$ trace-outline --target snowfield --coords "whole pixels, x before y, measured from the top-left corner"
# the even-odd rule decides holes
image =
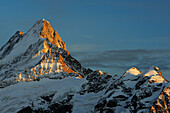
[[[52,98],[52,102],[59,102],[59,101],[64,99],[69,93],[73,93],[79,91],[81,87],[80,86],[86,82],[87,82],[86,79],[81,79],[73,77],[69,77],[61,80],[59,80],[44,78],[39,81],[27,82],[20,82],[14,85],[9,86],[3,89],[0,89],[0,112],[3,113],[15,113],[21,109],[28,106],[32,106],[32,102],[33,103],[39,107],[41,106],[41,103],[38,103],[41,96],[47,96],[53,94],[54,94],[54,97]],[[48,106],[43,106],[45,108]],[[35,108],[37,107],[35,106],[34,106]]]
[[[100,54],[92,54],[93,57],[89,57],[89,54],[85,54],[79,59],[83,63],[83,67],[76,59],[72,57],[66,48],[66,44],[62,40],[58,33],[54,30],[48,21],[42,19],[37,21],[29,31],[25,34],[19,31],[16,32],[10,39],[0,50],[0,113],[78,113],[101,113],[105,112],[114,113],[124,113],[159,112],[170,112],[170,82],[164,77],[164,73],[161,72],[159,68],[151,65],[157,64],[165,70],[169,70],[169,60],[166,62],[161,58],[161,54],[156,53],[155,58],[151,57],[153,53],[150,51],[145,51],[141,50],[137,51],[112,51]],[[114,72],[116,69],[116,73],[109,74],[100,70],[95,71],[84,67],[85,66],[89,66],[103,68],[111,68]],[[165,56],[164,59],[169,59],[169,54],[164,51],[159,51]],[[116,75],[120,68],[122,70],[120,74]],[[138,70],[136,67],[141,67],[142,70]]]

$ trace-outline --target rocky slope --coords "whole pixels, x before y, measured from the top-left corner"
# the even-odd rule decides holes
[[[0,86],[4,87],[15,83],[14,80],[19,81],[29,81],[36,80],[38,76],[39,77],[51,74],[53,74],[61,72],[69,73],[73,73],[81,78],[86,74],[90,73],[93,70],[83,68],[79,62],[70,55],[66,48],[66,44],[62,41],[60,36],[59,35],[51,26],[49,22],[43,19],[42,20],[38,20],[29,31],[25,34],[19,31],[16,32],[7,43],[1,48],[0,53],[0,81],[1,79]]]
[[[158,67],[152,67],[143,73],[134,67],[125,72],[122,76],[115,75],[113,76],[98,70],[94,71],[82,67],[80,63],[70,55],[66,48],[66,46],[59,35],[51,26],[48,21],[43,19],[36,22],[30,30],[25,34],[19,31],[16,32],[11,38],[0,50],[0,112],[3,113],[52,113],[64,113],[68,112],[79,113],[84,113],[88,112],[101,113],[105,112],[112,113],[140,113],[151,112],[170,113],[170,84],[163,76]]]

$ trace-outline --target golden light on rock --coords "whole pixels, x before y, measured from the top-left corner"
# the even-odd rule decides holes
[[[36,59],[37,57],[42,56],[41,61],[41,62],[34,67],[30,68],[31,69],[26,69],[25,72],[28,76],[27,78],[24,78],[24,80],[20,80],[23,78],[21,73],[18,74],[18,79],[17,77],[16,81],[29,81],[36,80],[38,76],[44,75],[51,74],[55,72],[56,73],[64,72],[69,73],[74,73],[78,75],[80,77],[78,78],[83,78],[80,74],[75,71],[68,66],[67,65],[63,57],[59,52],[57,48],[61,48],[68,56],[69,54],[68,50],[67,52],[65,41],[64,43],[61,38],[57,32],[52,28],[49,22],[43,19],[42,22],[43,25],[39,35],[41,40],[41,38],[46,39],[41,41],[43,41],[43,45],[41,50],[37,52],[33,57],[32,55],[32,59]],[[24,35],[24,33],[20,31],[16,31],[21,35]],[[55,48],[57,49],[54,49]],[[57,53],[59,54],[56,54]]]

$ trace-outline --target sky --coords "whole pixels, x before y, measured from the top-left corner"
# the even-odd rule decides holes
[[[60,35],[62,39],[66,44],[68,51],[86,67],[103,70],[112,74],[120,74],[131,67],[136,66],[144,70],[148,68],[153,65],[159,66],[160,68],[164,70],[165,75],[169,75],[169,63],[166,62],[170,59],[169,53],[170,49],[170,0],[0,0],[0,48],[14,35],[17,30],[19,30],[26,33],[33,25],[36,21],[43,18],[50,22],[52,26]],[[170,81],[170,77],[165,77]],[[148,51],[143,51],[144,50],[150,50]],[[137,50],[139,51],[132,51]]]
[[[0,0],[0,47],[2,47],[17,30],[27,32],[32,26],[36,21],[43,18],[50,22],[52,26],[61,36],[62,40],[66,42],[68,50],[73,52],[78,51],[107,51],[112,50],[151,49],[170,49],[170,6],[169,8],[170,2],[169,0]]]

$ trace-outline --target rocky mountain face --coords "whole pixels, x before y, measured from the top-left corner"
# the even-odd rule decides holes
[[[58,33],[53,29],[48,21],[42,19],[37,21],[29,31],[24,34],[23,32],[17,31],[5,45],[0,50],[0,112],[3,113],[53,113],[64,113],[68,112],[79,113],[84,113],[88,112],[97,113],[105,113],[103,112],[112,113],[143,113],[147,112],[156,113],[156,112],[163,113],[170,113],[170,84],[168,80],[164,79],[160,70],[156,67],[151,67],[150,69],[143,73],[134,67],[125,72],[122,76],[114,75],[108,75],[110,74],[98,70],[94,71],[82,67],[80,63],[70,55],[69,51],[66,48],[66,44],[62,40]]]
[[[90,73],[93,70],[83,68],[79,62],[70,55],[66,48],[66,44],[62,41],[60,36],[59,35],[51,26],[49,22],[43,19],[38,21],[37,21],[29,31],[25,34],[19,31],[16,32],[7,43],[1,48],[0,53],[0,78],[1,82],[0,83],[1,87],[4,87],[13,84],[17,81],[32,81],[37,79],[37,77],[45,76],[51,74],[60,73],[58,72],[69,73],[73,73],[77,75],[77,76],[81,78],[86,74]]]

